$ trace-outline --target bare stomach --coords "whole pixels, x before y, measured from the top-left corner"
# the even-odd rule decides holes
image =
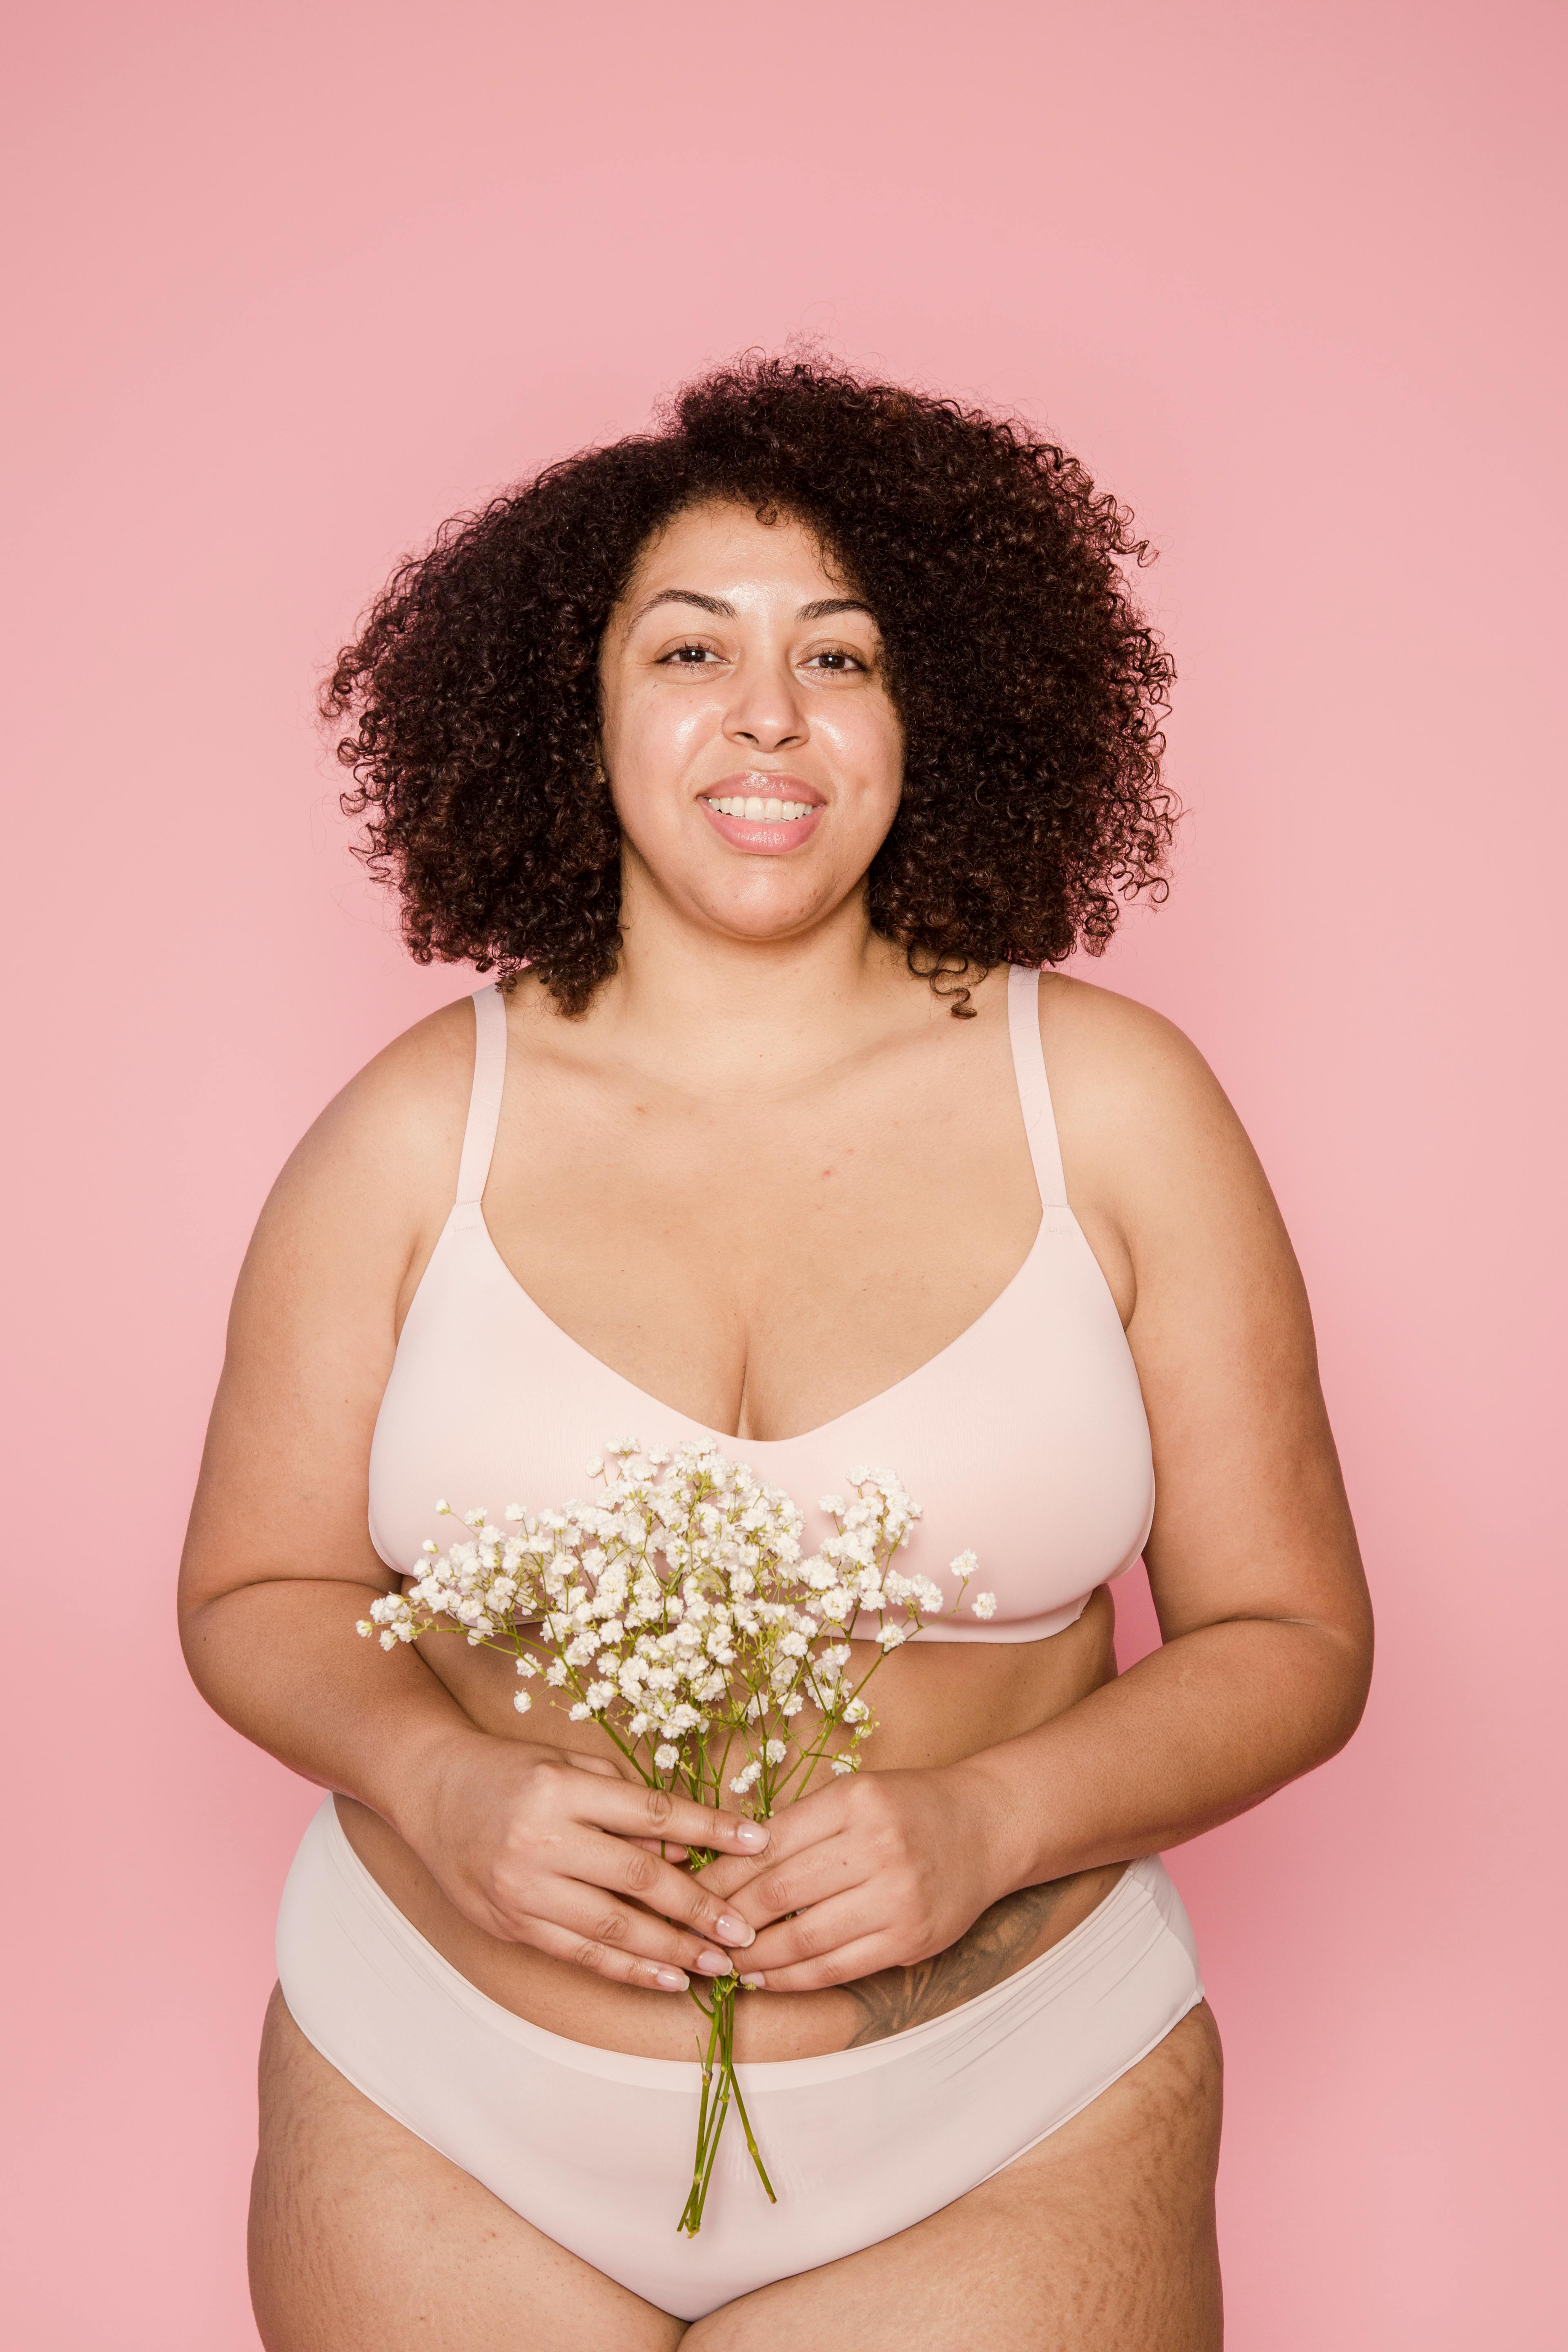
[[[1040,1726],[1115,1675],[1110,1593],[1101,1587],[1076,1624],[1043,1642],[1022,1644],[917,1643],[885,1661],[874,1684],[877,1728],[865,1752],[865,1770],[941,1768]],[[931,1959],[823,1991],[747,1995],[737,2010],[737,2056],[764,2062],[826,2053],[877,2040],[937,2016],[1001,1982],[1068,1934],[1110,1893],[1124,1865],[1112,1864],[1011,1893],[991,1906],[951,1948]],[[545,2030],[605,2050],[677,2060],[694,2056],[700,2021],[689,1999],[615,1984],[525,1946],[494,1938],[458,1911],[415,1853],[378,1814],[340,1794],[337,1809],[351,1845],[393,1903],[459,1973],[497,2003]],[[635,1778],[598,1727],[536,1708],[524,1722],[510,1706],[516,1680],[505,1660],[454,1641],[426,1640],[421,1651],[476,1723],[497,1736],[603,1757]]]

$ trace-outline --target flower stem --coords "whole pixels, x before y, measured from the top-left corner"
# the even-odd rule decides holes
[[[739,2086],[733,2053],[735,2001],[741,1988],[733,1976],[715,1982],[710,2003],[703,2000],[693,1985],[689,1995],[710,2021],[708,2044],[702,2059],[702,2083],[691,2189],[677,2229],[692,2237],[700,2231],[719,2143],[731,2102],[739,2113],[748,2149],[769,2201],[777,2203]],[[717,2092],[712,2088],[715,2073],[719,2075]]]

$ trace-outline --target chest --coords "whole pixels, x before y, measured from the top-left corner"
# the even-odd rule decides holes
[[[1001,1293],[1027,1257],[1041,1208],[1004,1034],[973,1023],[798,1085],[771,1082],[764,1069],[721,1089],[514,1055],[483,1207],[500,1256],[549,1319],[637,1386],[706,1425],[741,1436],[784,1438],[848,1411],[936,1355]]]

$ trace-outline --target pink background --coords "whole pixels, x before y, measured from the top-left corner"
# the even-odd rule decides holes
[[[467,985],[458,971],[416,971],[353,864],[310,713],[314,677],[390,561],[450,510],[570,446],[641,425],[653,396],[709,360],[806,328],[862,362],[1041,416],[1136,509],[1164,551],[1148,590],[1181,661],[1172,771],[1193,807],[1171,908],[1131,922],[1101,976],[1173,1014],[1209,1054],[1271,1169],[1315,1298],[1326,1382],[1381,1613],[1381,1667],[1363,1731],[1331,1768],[1176,1856],[1230,2057],[1222,2214],[1233,2346],[1248,2352],[1558,2346],[1562,2158],[1561,1562],[1553,1351],[1560,1329],[1562,793],[1562,449],[1561,12],[1525,5],[844,1],[832,7],[309,5],[83,6],[31,9],[9,77],[7,508],[5,747],[14,770],[6,1225],[22,1318],[10,1357],[7,1893],[9,2342],[47,2352],[255,2352],[242,2271],[254,2058],[279,1884],[314,1793],[211,1718],[182,1676],[172,1577],[237,1257],[273,1171],[321,1103],[388,1035]],[[1123,1607],[1128,1643],[1147,1640],[1147,1600]]]

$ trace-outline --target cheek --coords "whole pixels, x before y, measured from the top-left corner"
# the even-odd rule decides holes
[[[901,796],[903,770],[901,740],[892,730],[879,727],[860,730],[858,741],[847,748],[846,770],[855,775],[860,788],[855,796],[853,831],[858,848],[868,864],[893,824]]]
[[[875,803],[889,818],[900,793],[903,766],[902,728],[886,701],[846,698],[845,703],[826,712],[817,730],[830,741],[846,772],[858,779],[867,803]]]
[[[653,689],[617,698],[606,709],[604,737],[605,752],[617,790],[640,793],[679,780],[694,755],[721,724],[721,717],[710,698],[699,692],[664,693]]]

